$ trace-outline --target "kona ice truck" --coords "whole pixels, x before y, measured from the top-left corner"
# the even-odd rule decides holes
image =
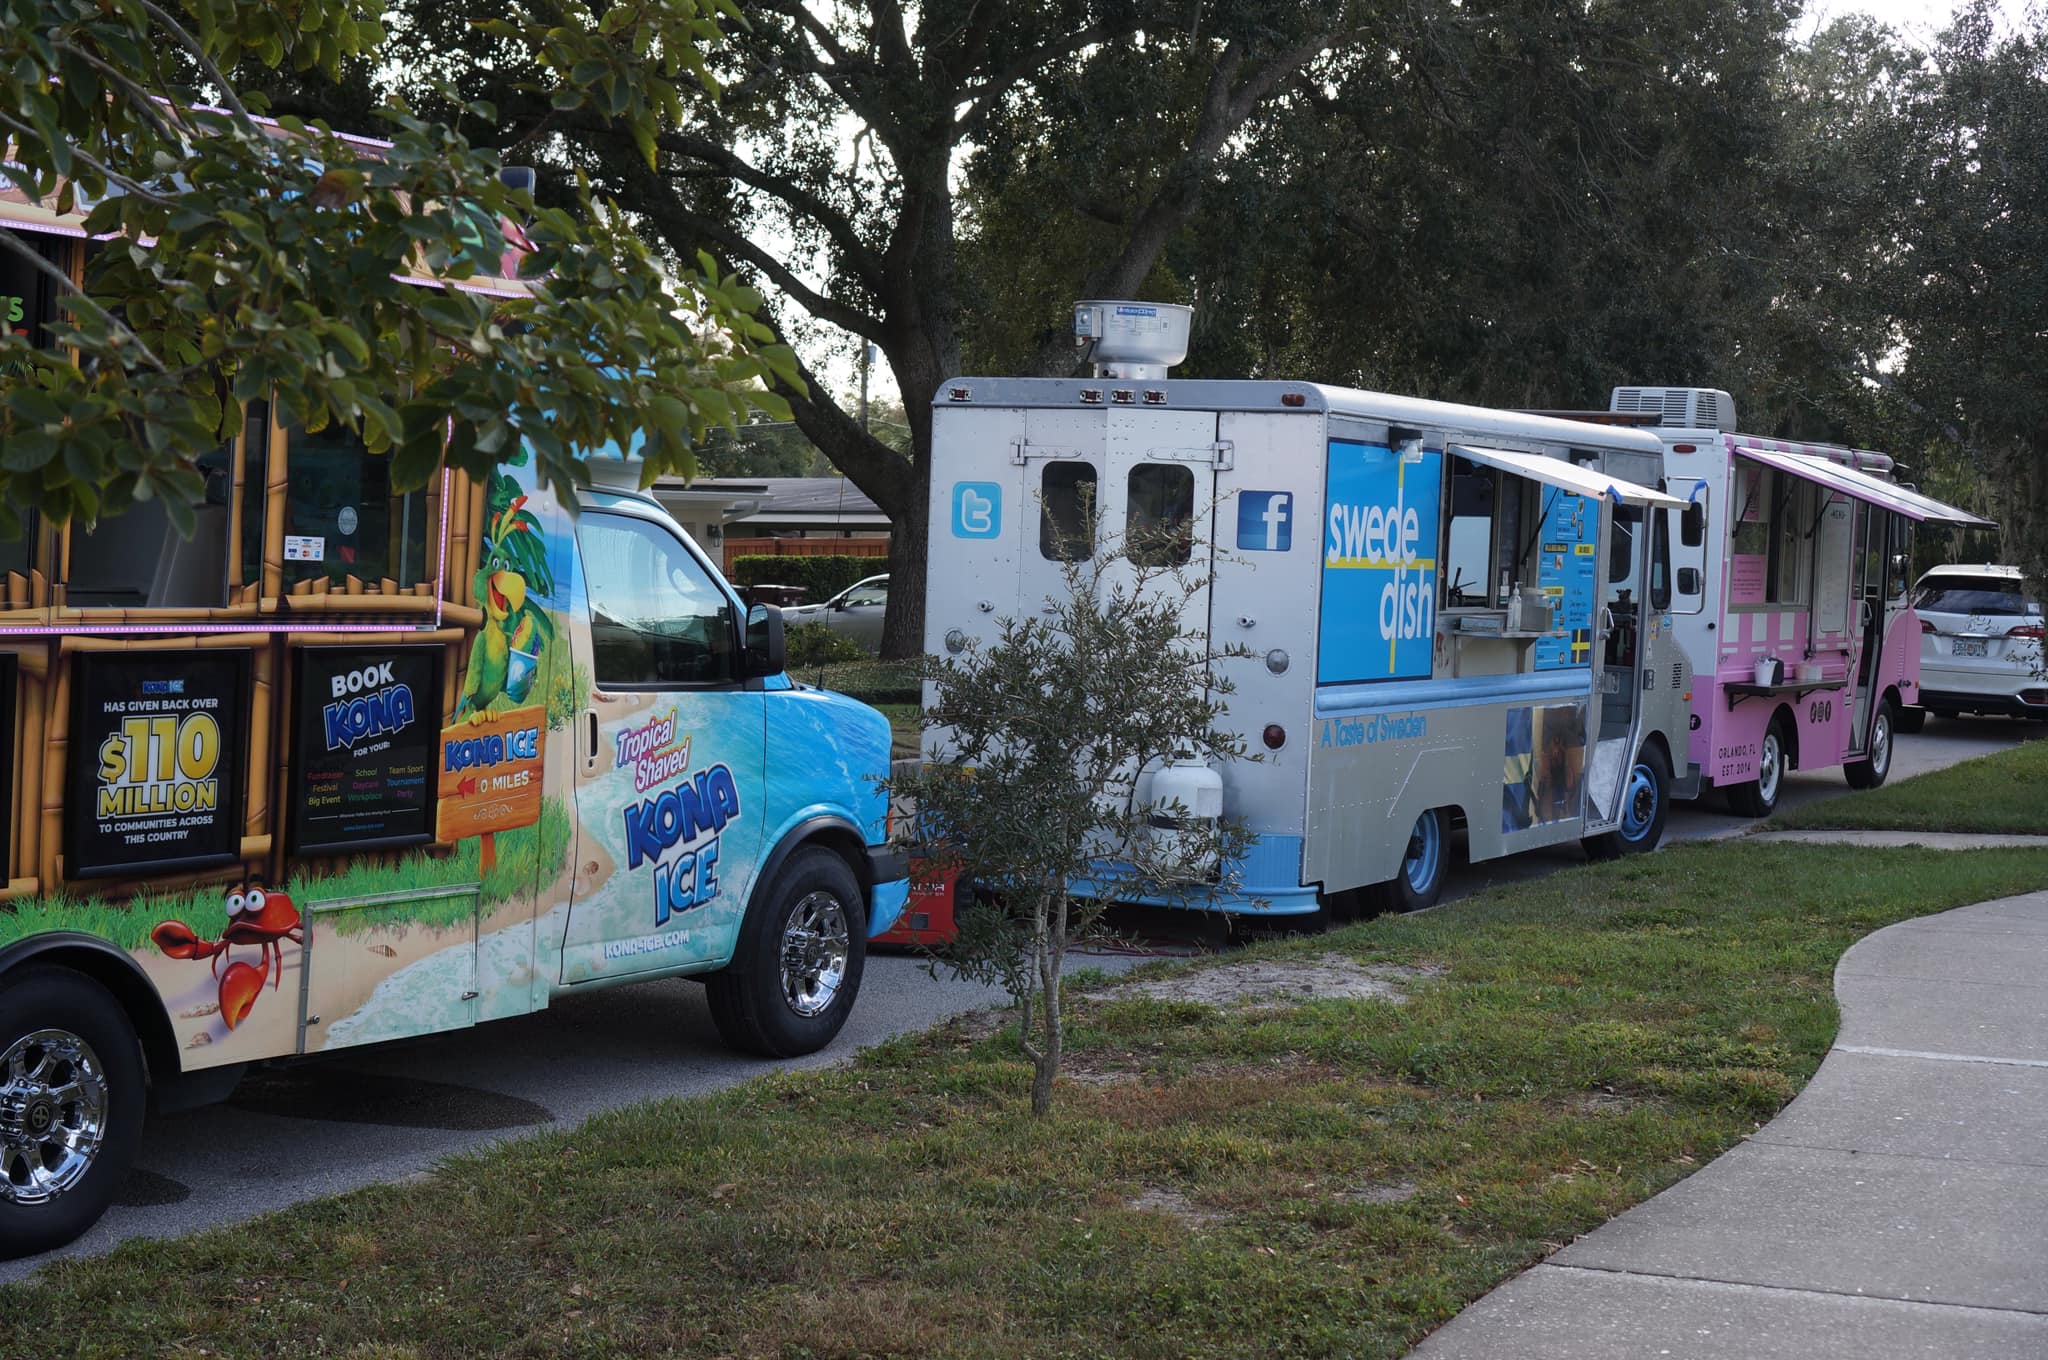
[[[1841,767],[1852,787],[1876,787],[1890,771],[1894,734],[1924,720],[1919,690],[1922,630],[1909,598],[1913,532],[1922,523],[1992,528],[1991,522],[1918,493],[1894,478],[1894,460],[1882,453],[1739,433],[1732,399],[1725,390],[1624,386],[1613,390],[1609,411],[1589,417],[1637,422],[1662,445],[1662,484],[1688,507],[1665,515],[1674,544],[1673,624],[1696,672],[1679,792],[1688,797],[1721,788],[1734,812],[1765,816],[1776,806],[1786,770]]]
[[[1097,376],[1077,380],[951,379],[935,395],[926,650],[945,656],[994,638],[1000,619],[1040,609],[1063,586],[1061,553],[1091,550],[1077,539],[1091,506],[1104,534],[1169,543],[1170,561],[1203,582],[1186,623],[1218,652],[1238,643],[1257,659],[1215,661],[1233,670],[1227,717],[1259,757],[1214,769],[1171,765],[1142,773],[1138,797],[1168,816],[1203,812],[1204,789],[1257,840],[1194,905],[1230,912],[1300,915],[1378,902],[1413,909],[1437,899],[1461,827],[1473,861],[1578,839],[1600,854],[1650,848],[1660,839],[1675,759],[1685,751],[1690,671],[1671,631],[1668,540],[1654,511],[1680,502],[1601,467],[1610,456],[1629,455],[1654,476],[1663,447],[1648,433],[1300,382],[1176,380],[1165,375],[1185,352],[1187,309],[1113,302],[1080,304],[1076,330],[1092,347]]]
[[[856,998],[868,936],[890,927],[908,891],[902,861],[885,850],[887,721],[861,703],[792,684],[783,672],[779,615],[746,608],[708,560],[649,497],[600,485],[573,514],[519,465],[478,481],[454,472],[413,493],[392,490],[388,463],[347,434],[292,429],[258,404],[241,436],[201,462],[209,489],[193,535],[180,537],[153,501],[98,526],[38,524],[0,551],[0,779],[6,783],[5,873],[0,875],[0,1255],[23,1256],[73,1239],[102,1213],[136,1153],[146,1112],[223,1097],[247,1064],[464,1027],[544,1009],[556,995],[653,977],[701,976],[722,1038],[764,1056],[806,1054],[831,1041]],[[86,242],[26,213],[3,228],[70,268]],[[0,292],[26,292],[32,322],[50,314],[32,270],[0,274]],[[592,463],[600,483],[637,487],[637,466],[620,458]]]

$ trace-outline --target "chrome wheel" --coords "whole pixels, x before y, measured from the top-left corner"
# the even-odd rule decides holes
[[[840,900],[829,891],[817,890],[800,899],[786,917],[780,948],[780,973],[784,998],[793,1012],[805,1018],[817,1016],[831,1006],[846,977],[850,944],[847,914]]]
[[[1782,771],[1781,743],[1778,731],[1775,726],[1766,732],[1760,752],[1757,785],[1759,797],[1767,807],[1774,804],[1777,798]]]
[[[1872,772],[1880,783],[1887,773],[1892,752],[1892,730],[1891,711],[1888,705],[1880,705],[1873,723],[1868,749],[1868,761]]]
[[[14,1042],[0,1058],[0,1201],[22,1204],[43,1203],[73,1188],[89,1172],[104,1140],[109,1099],[106,1073],[92,1047],[77,1035],[61,1029],[34,1030]]]

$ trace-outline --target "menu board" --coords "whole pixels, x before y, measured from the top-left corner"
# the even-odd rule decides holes
[[[1551,604],[1551,629],[1563,631],[1567,636],[1537,640],[1534,651],[1534,666],[1538,671],[1589,665],[1591,659],[1593,610],[1598,587],[1598,554],[1599,507],[1584,496],[1554,490],[1549,496],[1539,531],[1538,584]]]
[[[311,647],[298,650],[295,686],[295,775],[291,810],[293,852],[311,853],[417,844],[433,839],[433,766],[438,728],[443,648],[431,646]]]
[[[64,837],[67,877],[77,878],[208,867],[237,860],[240,848],[251,656],[247,649],[198,649],[178,651],[76,653],[72,660],[73,705],[68,740]]]

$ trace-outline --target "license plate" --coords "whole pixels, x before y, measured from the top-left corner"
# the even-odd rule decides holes
[[[1988,653],[1988,642],[1984,639],[1956,638],[1953,642],[1952,656],[1961,657],[1985,657]]]

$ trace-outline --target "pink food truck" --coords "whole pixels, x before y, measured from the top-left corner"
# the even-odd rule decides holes
[[[1694,667],[1688,767],[1676,782],[1679,796],[1721,788],[1735,813],[1761,817],[1775,808],[1787,770],[1841,766],[1852,787],[1876,787],[1889,773],[1894,732],[1918,727],[1920,631],[1909,600],[1913,532],[1922,522],[1991,528],[1990,521],[1924,496],[1893,479],[1893,461],[1885,454],[1830,445],[1794,443],[1736,432],[1730,394],[1711,389],[1624,387],[1612,391],[1610,413],[1645,424],[1665,444],[1663,489],[1689,503],[1652,530],[1670,534],[1674,575],[1671,624]]]

